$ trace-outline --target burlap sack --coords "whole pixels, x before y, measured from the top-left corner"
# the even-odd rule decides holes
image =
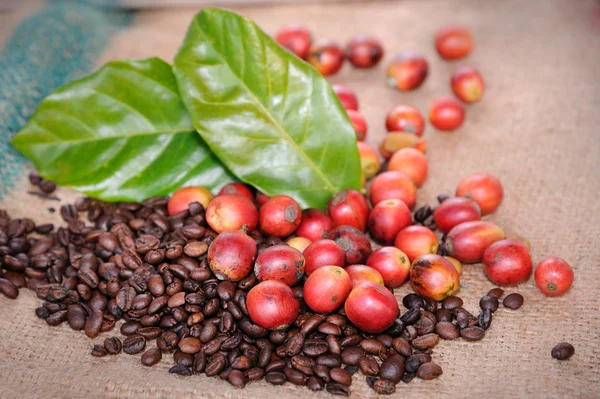
[[[346,83],[358,92],[361,106],[369,124],[368,143],[377,145],[384,133],[383,121],[389,107],[408,102],[426,112],[434,96],[450,94],[449,75],[460,64],[470,64],[482,71],[488,87],[482,102],[468,107],[465,125],[454,133],[442,133],[426,127],[430,176],[419,193],[419,204],[434,203],[437,193],[452,194],[459,180],[470,173],[484,171],[500,176],[505,188],[505,199],[499,211],[487,218],[530,239],[534,262],[549,254],[565,258],[575,268],[575,283],[567,295],[549,300],[534,287],[533,279],[513,289],[526,297],[525,304],[519,311],[497,310],[492,327],[482,342],[442,341],[435,350],[434,359],[445,371],[438,380],[398,385],[395,397],[415,398],[426,397],[600,397],[600,314],[596,300],[600,275],[600,208],[598,198],[600,191],[600,26],[597,1],[524,0],[520,1],[408,0],[404,1],[322,5],[316,4],[237,8],[271,33],[285,23],[300,22],[309,26],[317,36],[345,42],[353,33],[364,32],[381,37],[387,52],[384,62],[374,70],[360,71],[347,67],[331,81]],[[330,397],[328,393],[316,393],[288,384],[277,388],[260,381],[238,391],[220,379],[201,376],[182,378],[166,373],[173,361],[169,355],[153,368],[142,367],[138,356],[90,357],[91,345],[117,332],[105,334],[93,341],[64,325],[53,329],[35,317],[33,311],[41,301],[24,289],[15,302],[0,296],[0,398],[192,397],[259,397],[263,398]],[[115,38],[101,59],[136,58],[157,55],[171,61],[195,10],[149,11],[136,15],[132,27]],[[422,51],[430,61],[430,76],[418,91],[403,94],[384,86],[384,65],[400,50]],[[431,44],[436,28],[448,23],[465,23],[473,29],[477,47],[466,61],[442,63]],[[28,186],[24,178],[0,205],[14,215],[61,222],[46,209],[59,205],[24,194]],[[465,267],[460,294],[469,310],[477,311],[479,297],[492,287],[479,264]],[[550,349],[559,341],[570,341],[577,351],[571,360],[561,363],[551,358]],[[353,397],[375,397],[358,372],[352,384]],[[57,194],[63,200],[73,200],[77,194],[61,188]],[[399,298],[410,290],[405,285],[397,294]]]

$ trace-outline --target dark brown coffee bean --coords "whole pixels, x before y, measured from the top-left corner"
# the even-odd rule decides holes
[[[86,321],[86,314],[83,308],[78,304],[73,304],[68,306],[67,311],[67,320],[70,327],[74,330],[80,330],[84,328]]]
[[[192,375],[192,372],[190,368],[186,366],[180,364],[176,364],[169,369],[169,373],[176,374],[182,376],[188,376]]]
[[[356,327],[352,325],[348,324],[342,327],[342,329],[344,336],[349,336],[358,334],[358,331]]]
[[[61,310],[54,313],[50,314],[46,320],[47,324],[51,326],[57,326],[61,324],[65,321],[67,320],[67,310]]]
[[[137,334],[141,335],[148,341],[153,340],[159,337],[163,331],[162,330],[161,328],[157,327],[145,327],[137,329]]]
[[[350,373],[349,373],[345,370],[341,368],[333,368],[330,370],[330,374],[331,380],[332,380],[338,383],[342,384],[346,386],[350,386],[352,383],[352,377]]]
[[[405,359],[405,373],[411,374],[415,374],[422,363],[422,362],[419,356],[417,356],[411,355]]]
[[[313,375],[307,380],[306,385],[311,391],[320,391],[324,389],[325,387],[325,383],[323,379],[319,377]]]
[[[280,371],[271,371],[266,374],[265,378],[267,382],[273,385],[281,385],[285,383],[286,381],[286,377],[284,373]]]
[[[142,354],[141,359],[141,363],[146,366],[152,366],[156,364],[161,360],[162,356],[162,355],[161,351],[157,348],[151,348]]]
[[[202,343],[206,343],[213,339],[216,335],[218,329],[216,325],[212,323],[206,323],[202,329],[200,333],[200,336],[198,337]]]
[[[210,269],[195,268],[197,269],[193,269],[190,273],[190,278],[195,281],[204,281],[212,277],[212,273],[211,273]]]
[[[231,366],[235,369],[242,370],[246,370],[252,367],[252,362],[249,357],[243,355],[236,358],[231,362]]]
[[[453,314],[456,320],[458,327],[462,329],[468,327],[469,325],[470,320],[472,316],[469,312],[462,308],[457,308],[452,310],[452,314]]]
[[[558,360],[567,360],[574,355],[575,351],[573,345],[567,342],[562,342],[555,345],[551,351],[552,357]]]
[[[295,369],[291,368],[284,368],[283,371],[285,375],[287,380],[296,385],[300,385],[301,386],[306,384],[308,377],[301,372]]]
[[[458,330],[454,324],[450,322],[444,321],[438,323],[435,330],[438,335],[443,339],[448,340],[453,340],[457,338],[459,334]]]
[[[423,311],[420,319],[413,325],[416,329],[418,335],[425,335],[431,333],[435,330],[436,318],[431,312]]]
[[[298,332],[289,338],[287,342],[285,351],[287,356],[293,356],[299,354],[302,350],[305,343],[305,336],[302,332]]]
[[[441,308],[436,311],[436,318],[437,322],[452,322],[453,316],[452,317],[452,313],[449,309]]]
[[[361,336],[357,334],[351,334],[353,335],[348,335],[342,338],[340,342],[341,347],[355,346],[359,344],[362,340]]]
[[[286,362],[282,359],[278,358],[274,358],[265,368],[265,371],[268,373],[272,371],[282,370],[286,365]]]
[[[217,289],[217,293],[219,297],[224,302],[226,302],[232,300],[234,295],[235,289],[235,284],[229,280],[225,280],[218,284]]]
[[[403,298],[402,302],[405,308],[410,309],[417,307],[419,308],[423,308],[424,306],[424,302],[422,297],[414,293],[412,293],[407,295]]]
[[[313,371],[312,369],[316,364],[315,360],[309,357],[302,355],[296,355],[292,357],[291,362],[292,367],[300,371],[306,375],[312,375]]]
[[[381,334],[376,337],[377,340],[384,344],[385,347],[388,348],[392,347],[393,339],[394,339],[391,335],[387,334]]]
[[[394,393],[396,389],[396,384],[392,381],[385,379],[379,379],[374,382],[372,387],[375,392],[381,395],[389,395]]]
[[[192,257],[199,257],[203,255],[207,252],[208,248],[208,244],[204,242],[198,241],[191,241],[193,242],[189,242],[184,248],[183,251],[187,256]]]
[[[120,331],[123,335],[128,336],[132,335],[136,333],[138,329],[142,327],[140,323],[136,321],[127,321],[121,325]]]
[[[359,345],[368,353],[373,354],[378,354],[382,351],[385,350],[385,346],[379,341],[375,339],[365,339],[361,341]]]
[[[492,320],[492,311],[489,309],[483,309],[478,316],[478,326],[486,330],[490,327]]]
[[[199,339],[198,339],[194,337],[186,337],[182,339],[179,342],[178,346],[181,351],[182,352],[188,354],[194,354],[200,351],[202,345]]]
[[[485,330],[479,327],[467,327],[460,330],[460,336],[464,339],[468,341],[478,341],[482,339],[485,335]]]
[[[401,334],[404,329],[404,324],[399,317],[398,319],[395,319],[392,325],[386,331],[386,333],[393,337],[391,338],[397,337]]]
[[[202,352],[200,352],[196,354],[195,353],[192,366],[192,370],[194,374],[199,374],[203,372],[204,372],[207,363],[207,359],[206,355]]]
[[[37,317],[43,320],[46,320],[49,316],[50,314],[48,310],[42,306],[37,308],[36,307],[35,313]]]
[[[227,361],[225,355],[216,355],[211,357],[207,364],[205,368],[205,372],[207,376],[214,376],[218,374],[225,369]]]
[[[146,345],[146,341],[145,341],[144,337],[138,334],[134,334],[126,338],[123,342],[123,352],[131,355],[139,353],[143,351]]]
[[[243,388],[245,385],[245,379],[246,377],[243,372],[239,370],[233,369],[228,374],[227,379],[231,385],[232,385],[237,388]]]
[[[107,352],[104,346],[99,344],[95,344],[93,347],[91,352],[92,356],[97,357],[103,357],[107,355]]]
[[[332,382],[330,382],[326,384],[326,390],[333,395],[342,396],[350,396],[351,391],[350,390],[346,385],[338,383]]]
[[[122,343],[120,339],[116,337],[109,337],[104,340],[104,346],[106,349],[108,354],[113,355],[119,354],[121,352],[122,348]]]
[[[510,309],[515,310],[519,309],[523,304],[524,303],[524,299],[522,295],[517,293],[511,293],[504,298],[503,302],[503,306]]]
[[[339,355],[341,352],[341,346],[338,340],[335,336],[331,335],[326,336],[326,341],[328,345],[330,354],[334,354]]]
[[[340,327],[334,324],[327,322],[323,322],[325,323],[321,323],[318,327],[318,331],[324,334],[339,336],[343,334]]]
[[[394,355],[386,358],[380,366],[379,375],[382,379],[387,379],[395,383],[397,383],[401,381],[405,371],[405,361],[403,357],[399,355]]]
[[[451,296],[442,301],[442,307],[445,309],[452,310],[463,306],[463,300],[459,297],[455,296]]]
[[[410,325],[405,327],[404,331],[402,332],[401,337],[409,341],[411,341],[418,336],[418,334],[416,328],[412,325]]]
[[[380,367],[376,359],[372,356],[367,355],[362,357],[359,361],[359,366],[362,373],[368,376],[374,376],[378,374]]]
[[[53,193],[56,189],[56,184],[50,180],[42,179],[38,186],[44,193],[49,194]],[[61,210],[62,212],[62,207]]]
[[[405,326],[413,325],[413,324],[417,322],[421,315],[420,310],[418,307],[414,307],[410,309],[409,309],[405,314],[401,316],[401,320]]]
[[[496,287],[498,288],[491,289],[488,293],[487,295],[496,297],[499,300],[503,296],[505,291],[503,289]]]
[[[349,347],[344,349],[341,354],[342,362],[347,365],[358,365],[361,357],[365,355],[365,351],[360,347],[355,346]]]
[[[330,374],[329,375],[330,368],[325,365],[321,364],[316,364],[313,368],[313,370],[314,374],[322,379],[326,383],[331,381]],[[341,367],[341,361],[338,366]]]
[[[304,354],[311,357],[315,357],[327,353],[329,347],[328,343],[324,340],[320,339],[308,339],[304,344],[304,346],[302,350]]]
[[[232,315],[228,312],[223,312],[223,314],[221,317],[219,325],[219,331],[223,333],[227,333],[232,331],[235,325],[235,323]]]
[[[417,372],[417,377],[418,377],[424,380],[429,380],[434,379],[438,377],[443,374],[442,368],[438,365],[434,363],[429,362],[421,365]]]
[[[323,321],[323,317],[320,315],[312,315],[305,321],[301,328],[301,332],[306,335],[309,334],[315,330]]]
[[[434,333],[430,333],[425,335],[417,337],[418,338],[413,339],[411,343],[413,347],[419,350],[423,350],[431,349],[436,346],[439,341],[439,336]]]
[[[496,296],[486,295],[481,298],[479,303],[482,310],[489,309],[492,313],[496,311],[498,307],[499,303],[498,299]]]
[[[103,318],[103,311],[93,311],[87,318],[85,323],[84,328],[85,333],[88,337],[93,338],[97,337],[100,332],[102,326]]]

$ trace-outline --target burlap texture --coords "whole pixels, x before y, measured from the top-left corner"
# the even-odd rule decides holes
[[[381,66],[369,71],[358,71],[346,66],[331,82],[344,82],[356,90],[369,126],[368,143],[377,145],[384,133],[384,117],[390,106],[408,102],[426,112],[434,96],[450,94],[449,76],[459,64],[470,64],[482,71],[488,87],[482,102],[468,107],[465,125],[454,133],[442,133],[426,126],[430,175],[419,193],[419,204],[434,203],[437,193],[452,194],[459,180],[470,173],[484,171],[500,176],[505,188],[505,199],[499,211],[487,218],[531,240],[534,262],[549,254],[565,258],[575,268],[575,283],[567,295],[549,300],[534,287],[533,279],[513,289],[526,297],[525,305],[518,311],[499,310],[483,342],[442,341],[435,350],[434,359],[445,371],[438,380],[398,385],[395,397],[600,397],[600,316],[597,300],[600,271],[600,207],[597,197],[600,192],[600,31],[597,2],[560,0],[486,1],[408,0],[404,1],[321,5],[317,4],[236,8],[257,22],[270,34],[286,23],[300,22],[309,26],[317,37],[326,37],[345,42],[353,33],[364,32],[381,37],[387,53]],[[106,334],[93,341],[64,325],[53,329],[35,317],[33,310],[41,302],[30,292],[23,289],[15,302],[0,296],[0,397],[78,398],[115,397],[259,397],[264,398],[331,397],[289,384],[274,388],[263,381],[238,391],[220,379],[201,376],[182,378],[166,373],[173,360],[167,355],[155,368],[142,367],[138,356],[123,355],[98,359],[90,356],[91,346],[118,331]],[[196,10],[149,11],[139,14],[131,28],[117,37],[102,58],[139,58],[157,55],[171,61]],[[400,50],[422,51],[430,61],[430,76],[416,92],[400,93],[385,87],[384,65]],[[476,41],[475,51],[466,61],[441,62],[432,44],[435,30],[446,23],[465,23],[472,28]],[[23,194],[28,185],[25,180],[0,205],[14,216],[29,216],[37,221],[60,220],[46,209],[59,204]],[[478,298],[492,287],[479,264],[465,267],[460,295],[470,311],[478,310]],[[559,341],[570,341],[576,348],[575,356],[564,363],[550,358],[550,350]],[[375,397],[360,373],[356,373],[352,387],[354,397]],[[61,188],[57,195],[64,200],[75,199],[77,194]],[[405,285],[397,293],[399,299],[411,289]]]

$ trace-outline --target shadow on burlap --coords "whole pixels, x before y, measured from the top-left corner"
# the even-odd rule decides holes
[[[376,146],[384,134],[383,123],[387,110],[395,104],[410,103],[426,113],[432,97],[450,94],[449,77],[457,65],[467,63],[481,70],[488,84],[483,102],[468,107],[465,125],[453,133],[441,133],[428,126],[425,133],[429,146],[430,177],[419,191],[419,204],[434,203],[437,193],[452,194],[460,178],[482,170],[500,176],[505,188],[505,199],[500,209],[488,218],[509,230],[530,238],[534,262],[549,254],[565,258],[575,269],[575,284],[566,296],[548,300],[534,286],[533,279],[513,289],[526,297],[525,305],[517,312],[499,308],[483,342],[442,341],[435,350],[434,359],[445,371],[439,379],[398,385],[395,397],[598,397],[600,393],[600,314],[596,300],[600,275],[600,208],[597,196],[600,192],[600,27],[592,15],[599,5],[592,1],[423,1],[407,1],[339,5],[295,5],[236,9],[259,23],[269,34],[286,23],[301,22],[309,26],[317,36],[345,42],[353,33],[364,32],[381,37],[387,51],[384,63],[372,71],[356,71],[347,66],[331,81],[346,83],[356,91],[369,124],[369,143]],[[93,341],[64,325],[55,329],[36,319],[32,310],[41,302],[31,293],[23,289],[17,301],[0,298],[0,397],[88,397],[260,397],[264,398],[329,397],[327,393],[316,393],[288,384],[277,388],[260,381],[238,391],[220,379],[197,376],[183,378],[166,373],[173,361],[168,355],[154,368],[141,367],[138,356],[90,357],[91,346],[114,333],[105,333]],[[140,13],[130,29],[116,38],[102,59],[160,56],[171,61],[195,10],[157,11]],[[384,66],[398,50],[422,51],[430,61],[430,76],[416,92],[400,93],[385,87]],[[476,39],[476,49],[466,61],[450,63],[438,59],[432,44],[434,32],[440,25],[459,22],[471,26]],[[28,216],[39,222],[50,219],[60,223],[46,208],[59,205],[24,194],[28,186],[25,179],[1,204],[13,217]],[[460,295],[473,313],[478,309],[478,298],[492,287],[479,264],[465,267]],[[550,357],[550,349],[561,340],[573,343],[577,353],[567,362],[558,362]],[[358,372],[352,385],[353,397],[375,397]],[[64,200],[73,200],[78,194],[61,188],[57,195]],[[405,285],[397,293],[399,299],[411,289]]]

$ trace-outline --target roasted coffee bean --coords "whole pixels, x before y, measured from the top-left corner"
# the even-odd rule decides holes
[[[492,313],[496,311],[498,307],[499,303],[498,299],[496,296],[486,295],[481,298],[479,303],[482,310],[486,310],[487,309],[491,311]]]
[[[355,346],[349,347],[344,349],[341,354],[342,362],[348,365],[358,365],[361,357],[365,355],[365,351],[360,347]]]
[[[61,310],[54,313],[50,314],[48,318],[46,320],[47,324],[51,326],[57,326],[61,324],[65,321],[67,320],[67,310]],[[102,320],[101,318],[100,321]]]
[[[350,373],[349,373],[345,370],[341,368],[333,368],[330,370],[330,374],[331,380],[344,385],[349,387],[352,383],[352,377]]]
[[[184,266],[177,264],[172,264],[170,265],[169,265],[168,269],[172,274],[175,277],[184,280],[188,279],[190,275],[190,271]]]
[[[352,325],[348,324],[342,327],[342,329],[344,336],[347,336],[354,335],[358,334],[358,331],[356,327]]]
[[[151,302],[153,298],[152,297],[149,293],[144,293],[146,294],[140,294],[136,296],[132,302],[132,309],[135,310],[140,310],[148,307]]]
[[[229,373],[227,379],[230,383],[232,385],[237,388],[241,388],[245,386],[246,377],[242,371],[234,369]]]
[[[192,370],[194,374],[199,374],[203,372],[204,372],[207,363],[207,359],[206,355],[202,352],[200,352],[196,354],[195,353],[193,361]]]
[[[482,339],[485,335],[485,330],[479,327],[467,327],[460,330],[460,336],[464,339],[468,341],[478,341]]]
[[[251,288],[255,286],[258,282],[255,275],[253,274],[252,274],[238,282],[238,287],[243,290],[246,291],[250,290]]]
[[[320,391],[324,389],[325,387],[325,383],[323,379],[317,376],[312,375],[314,376],[309,377],[306,383],[306,386],[312,391]]]
[[[419,350],[423,350],[431,349],[436,346],[439,341],[439,336],[434,333],[430,333],[425,335],[417,337],[418,338],[413,339],[411,343],[414,348]]]
[[[296,355],[292,357],[291,362],[292,367],[293,367],[300,371],[306,375],[313,375],[313,368],[316,364],[315,360],[309,357],[302,355]]]
[[[374,357],[367,355],[362,357],[359,361],[359,366],[362,373],[368,376],[374,376],[378,374],[380,367],[378,363]]]
[[[503,302],[503,306],[510,309],[515,310],[519,309],[523,304],[524,303],[524,299],[522,295],[517,293],[511,293],[504,298]]]
[[[372,387],[375,392],[381,395],[389,395],[394,393],[396,389],[396,384],[392,381],[385,379],[379,379],[374,382]]]
[[[429,362],[421,365],[417,372],[417,377],[418,377],[424,380],[429,380],[434,379],[438,377],[443,374],[442,368],[438,365],[434,363]]]
[[[408,310],[405,314],[401,316],[401,320],[404,325],[407,326],[415,324],[421,316],[420,309],[419,307],[413,307]]]
[[[389,327],[386,331],[386,333],[393,337],[396,337],[400,335],[404,329],[404,324],[399,317],[394,322],[391,327]]]
[[[219,327],[219,331],[223,333],[228,333],[234,330],[235,326],[235,322],[231,313],[227,312],[223,312],[223,314],[220,320]]]
[[[435,330],[436,319],[434,315],[430,312],[423,311],[422,316],[414,325],[417,331],[417,335],[425,335],[431,333]]]
[[[220,373],[219,374],[219,378],[223,380],[228,380],[229,375],[234,369],[231,367],[227,367]]]
[[[184,248],[183,251],[187,256],[194,257],[199,257],[203,255],[207,252],[208,248],[208,244],[204,242],[198,241],[191,241],[193,242],[189,242]]]
[[[325,323],[321,323],[318,327],[318,331],[324,334],[338,336],[342,335],[342,332],[340,327],[334,324],[327,322],[323,322]]]
[[[435,313],[438,308],[438,302],[435,300],[431,298],[423,298],[424,300],[424,309],[429,312],[434,313]]]
[[[410,325],[405,327],[404,331],[402,332],[401,337],[407,339],[405,340],[411,341],[418,336],[418,334],[416,328],[412,325]]]
[[[407,384],[411,382],[416,376],[416,372],[414,373],[410,373],[406,372],[402,380],[403,382]]]
[[[140,329],[142,327],[140,323],[136,321],[127,321],[121,325],[120,331],[123,335],[128,336],[135,334],[139,328]]]
[[[387,334],[381,334],[376,337],[377,340],[383,343],[385,347],[389,348],[392,347],[393,338],[391,335]]]
[[[243,355],[236,358],[236,359],[231,362],[231,366],[235,369],[240,370],[246,370],[252,367],[253,364],[249,357]]]
[[[321,378],[326,383],[331,381],[330,372],[329,374],[330,368],[322,364],[318,364],[313,367],[313,371],[315,375]],[[339,367],[341,367],[341,363],[340,361]]]
[[[293,356],[299,354],[303,350],[303,346],[305,346],[305,336],[302,332],[298,332],[289,338],[286,344],[285,351],[288,356]],[[309,353],[304,352],[310,356],[316,356],[310,354],[310,348],[314,347],[311,342],[308,342],[306,346],[309,350]]]
[[[378,354],[382,351],[385,350],[385,346],[379,341],[375,339],[365,339],[361,341],[359,345],[368,353],[373,354]]]
[[[177,364],[173,366],[168,370],[169,373],[176,374],[182,376],[188,376],[192,375],[192,372],[190,368],[183,365]]]
[[[416,374],[416,373],[422,362],[419,356],[415,356],[411,355],[405,359],[405,372],[408,373],[412,373]]]
[[[176,349],[179,341],[179,336],[175,332],[171,331],[164,331],[161,335],[156,342],[159,349],[164,352],[168,352],[172,351]]]
[[[210,358],[205,368],[205,372],[207,376],[214,376],[218,374],[225,369],[227,360],[225,356],[219,354]]]
[[[286,363],[283,359],[275,357],[271,361],[265,368],[265,371],[268,373],[272,371],[282,370],[286,365]]]
[[[328,345],[330,354],[334,354],[339,355],[341,352],[341,346],[338,340],[335,336],[331,335],[330,335],[326,337],[326,341]]]
[[[411,356],[412,352],[412,348],[410,344],[406,339],[400,337],[393,339],[392,345],[395,350],[401,355],[405,357]]]
[[[217,334],[218,330],[217,326],[215,324],[211,323],[206,323],[200,332],[200,336],[198,338],[200,339],[201,343],[206,343],[213,339]]]
[[[146,343],[144,337],[138,334],[133,334],[125,339],[123,342],[123,352],[131,355],[139,353],[145,349]]]
[[[43,320],[46,320],[49,316],[50,314],[48,310],[42,306],[37,308],[36,307],[35,313],[37,317]]]
[[[452,322],[453,317],[451,311],[445,308],[441,308],[436,311],[436,318],[437,322]]]
[[[452,310],[452,314],[453,314],[456,320],[458,327],[462,329],[467,327],[469,326],[469,322],[472,316],[469,312],[462,308],[457,308]]]
[[[184,353],[179,350],[178,350],[174,352],[173,357],[174,362],[178,364],[183,365],[187,367],[191,367],[193,364],[194,356],[190,354]]]
[[[326,384],[326,390],[333,395],[344,396],[349,396],[351,392],[349,388],[346,385],[338,383],[332,382],[330,382]]]
[[[190,277],[192,280],[199,281],[204,281],[212,277],[212,273],[211,273],[210,269],[195,268],[190,273]]]
[[[232,281],[226,280],[218,284],[217,289],[217,293],[220,299],[224,302],[226,302],[232,300],[234,295],[235,289],[235,285]]]
[[[4,278],[0,278],[0,292],[8,298],[13,299],[17,298],[19,291],[16,285],[12,282]]]
[[[436,326],[435,331],[442,339],[449,340],[453,340],[457,338],[459,334],[458,330],[453,323],[446,321],[442,321],[444,322],[439,322]]]
[[[483,309],[478,316],[478,326],[486,330],[490,327],[492,320],[492,311],[489,309]]]
[[[361,336],[357,334],[351,334],[353,335],[348,335],[342,338],[340,342],[341,347],[355,346],[359,344],[362,340]]]
[[[95,344],[93,347],[91,352],[92,356],[97,357],[103,357],[107,355],[107,352],[104,346],[99,344]]]
[[[93,338],[97,337],[100,332],[102,326],[103,318],[103,312],[98,310],[94,311],[88,316],[84,325],[84,329],[85,333],[88,337]]]
[[[308,377],[301,372],[295,369],[286,367],[283,370],[287,380],[292,383],[296,385],[300,385],[301,386],[306,384]]]
[[[73,304],[68,306],[67,311],[67,320],[70,327],[74,330],[80,330],[84,328],[86,320],[86,314],[82,306],[78,304]]]
[[[446,309],[450,310],[464,306],[463,305],[463,300],[459,297],[455,296],[451,296],[447,298],[442,302],[442,307]]]
[[[567,360],[574,355],[575,351],[573,345],[567,342],[562,342],[555,345],[551,351],[552,357],[558,360]]]
[[[424,307],[424,302],[422,297],[414,293],[412,293],[407,295],[403,298],[402,302],[405,308],[410,309],[417,307],[421,308]]]
[[[394,355],[386,358],[380,366],[379,375],[382,379],[387,379],[395,383],[400,382],[404,374],[405,370],[405,360],[402,356],[398,355]]]
[[[161,335],[162,331],[162,329],[158,327],[145,327],[137,329],[137,334],[141,335],[147,340],[153,340],[157,338]]]
[[[497,288],[491,289],[487,294],[487,295],[496,297],[498,300],[503,296],[505,291],[502,289],[498,287]]]
[[[141,359],[141,363],[146,366],[152,366],[156,364],[161,360],[162,356],[162,355],[161,351],[157,348],[151,348],[142,354]]]
[[[328,351],[329,347],[328,343],[324,340],[320,339],[308,339],[304,344],[304,346],[302,350],[304,354],[311,357],[315,357],[324,354]]]
[[[324,354],[316,358],[316,362],[317,364],[326,366],[330,368],[338,367],[342,367],[342,361],[340,356],[339,355],[331,354]]]
[[[106,349],[108,354],[113,355],[119,354],[121,352],[122,348],[122,343],[120,339],[116,337],[109,337],[104,340],[104,346]]]
[[[203,312],[206,317],[210,317],[215,315],[218,313],[220,306],[220,302],[219,298],[210,298],[205,304],[203,308]]]
[[[280,371],[272,371],[267,373],[265,377],[265,378],[267,382],[273,385],[281,385],[285,383],[286,381],[286,377],[284,373]]]
[[[323,317],[320,315],[312,315],[307,319],[301,327],[301,332],[306,335],[309,334],[315,330],[323,321]]]

